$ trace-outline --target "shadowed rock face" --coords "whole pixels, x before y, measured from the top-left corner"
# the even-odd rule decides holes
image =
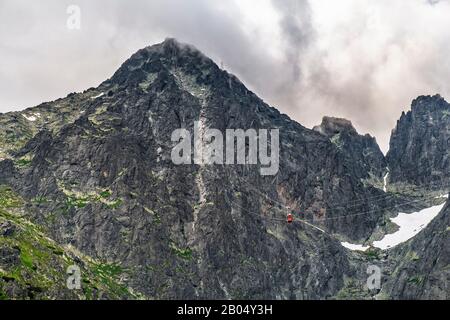
[[[321,124],[312,129],[328,137],[352,166],[352,175],[363,180],[371,177],[381,179],[386,173],[387,162],[377,143],[375,138],[367,134],[363,136],[358,134],[350,121],[345,119],[329,117],[324,117]]]
[[[413,101],[411,112],[403,113],[392,133],[389,151],[386,158],[389,166],[389,185],[388,190],[395,190],[404,194],[416,194],[421,191],[425,205],[430,206],[433,202],[429,195],[429,191],[438,191],[442,194],[448,193],[449,188],[450,166],[450,106],[440,95],[434,96],[422,96]],[[382,254],[378,251],[369,263],[382,267],[383,277],[382,291],[376,297],[381,298],[404,299],[449,299],[449,287],[450,239],[449,235],[450,215],[449,200],[440,213],[428,226],[412,239]],[[333,134],[337,131],[334,125],[333,130],[327,130]],[[416,210],[407,209],[407,212]]]
[[[368,238],[386,214],[383,210],[388,204],[381,189],[363,181],[371,177],[381,178],[385,167],[384,159],[373,137],[358,135],[348,121],[326,118],[317,131],[307,129],[266,104],[239,81],[193,47],[170,40],[138,51],[119,68],[113,76],[98,87],[23,111],[25,115],[37,114],[34,121],[27,120],[19,112],[0,115],[0,121],[11,133],[1,141],[4,160],[0,162],[0,184],[7,185],[20,201],[9,207],[3,204],[4,220],[11,214],[21,214],[54,240],[64,253],[69,245],[77,250],[73,260],[83,261],[83,271],[90,275],[100,296],[113,297],[176,298],[180,299],[251,298],[303,299],[334,297],[346,284],[347,279],[360,278],[360,267],[354,264],[353,256],[341,246],[336,236],[356,241]],[[181,127],[193,132],[196,120],[202,128],[227,129],[280,129],[280,167],[277,176],[261,176],[258,165],[173,165],[171,152],[176,143],[171,141],[172,132]],[[289,211],[325,230],[326,234],[298,221],[289,225],[284,221]],[[15,253],[8,248],[3,250],[12,258]],[[102,278],[106,285],[96,285]]]
[[[391,172],[389,180],[393,183],[407,183],[417,185],[421,185],[426,188],[437,189],[441,188],[441,185],[448,186],[450,183],[450,105],[439,95],[433,96],[423,96],[419,97],[413,101],[411,111],[402,114],[395,129],[393,130],[390,143],[390,149],[387,155],[389,166]]]

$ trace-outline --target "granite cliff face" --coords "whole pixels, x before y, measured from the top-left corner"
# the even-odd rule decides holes
[[[349,285],[349,279],[361,279],[361,266],[339,240],[363,241],[379,228],[397,200],[387,197],[380,184],[387,164],[373,138],[359,135],[347,121],[328,118],[314,130],[307,129],[266,104],[239,81],[193,47],[169,39],[160,44],[139,50],[118,69],[112,77],[97,87],[22,111],[0,115],[0,123],[4,129],[0,135],[0,230],[4,235],[0,237],[0,294],[7,298],[36,298],[53,297],[88,298],[208,299],[225,298],[317,299],[338,297]],[[280,162],[277,176],[261,176],[259,165],[218,165],[196,164],[174,165],[170,153],[176,144],[171,138],[173,130],[184,128],[193,134],[195,121],[204,133],[206,129],[280,129]],[[82,291],[67,290],[62,270],[73,264],[78,265],[83,273]],[[286,224],[287,213],[294,213],[295,223]],[[370,298],[371,294],[361,290],[361,297]],[[38,273],[43,279],[34,279]]]
[[[362,179],[372,178],[381,180],[387,172],[387,162],[377,143],[375,138],[367,134],[363,136],[358,133],[349,120],[329,117],[324,117],[321,124],[312,129],[321,133],[329,138],[337,147],[342,154],[342,156],[346,158],[348,162],[352,164],[351,168],[353,176]]]
[[[434,96],[423,96],[419,97],[412,102],[411,111],[402,114],[395,129],[393,130],[390,143],[390,150],[387,155],[387,159],[390,171],[390,176],[389,181],[395,184],[419,185],[425,188],[434,189],[439,189],[450,184],[450,105],[442,97],[436,95]]]

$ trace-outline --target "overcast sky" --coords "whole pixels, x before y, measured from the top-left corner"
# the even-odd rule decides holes
[[[161,41],[168,37],[176,37],[179,41],[192,44],[236,75],[252,90],[267,102],[307,127],[320,123],[322,116],[327,115],[349,118],[361,133],[370,133],[376,137],[383,150],[387,149],[390,132],[403,110],[408,110],[412,100],[419,95],[439,93],[450,101],[450,4],[448,0],[229,0],[153,0],[149,1],[83,0],[0,0],[0,112],[22,109],[97,85],[112,75],[122,62],[138,49]],[[73,4],[81,9],[81,30],[67,29],[67,7]]]

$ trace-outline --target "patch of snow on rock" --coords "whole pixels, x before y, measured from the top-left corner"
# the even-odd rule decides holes
[[[96,99],[104,95],[103,91],[102,93],[101,93],[96,96],[90,98],[92,99]]]
[[[353,251],[365,251],[370,248],[368,247],[370,246],[365,246],[357,244],[353,244],[346,242],[341,242],[341,245]]]
[[[384,182],[383,187],[383,191],[386,192],[387,192],[387,181],[389,174],[389,170],[385,175],[383,179],[385,180],[383,180]]]
[[[36,121],[37,118],[34,115],[28,116],[24,114],[21,115],[27,120],[32,122]]]
[[[391,221],[399,226],[399,230],[392,234],[385,235],[385,237],[379,241],[373,242],[373,246],[384,250],[392,248],[412,238],[429,224],[439,213],[446,203],[439,205],[424,209],[420,211],[408,214],[409,213],[399,213],[397,217],[391,219]]]

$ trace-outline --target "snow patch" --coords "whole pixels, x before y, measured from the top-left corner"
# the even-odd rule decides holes
[[[37,117],[34,115],[28,116],[24,114],[21,115],[27,120],[33,122],[37,120]]]
[[[446,203],[439,205],[427,208],[417,212],[411,213],[399,213],[397,217],[391,219],[391,221],[399,226],[399,230],[392,234],[385,235],[385,237],[379,241],[373,242],[373,246],[384,250],[392,248],[412,238],[427,226],[439,213],[443,208]]]
[[[96,96],[91,97],[91,99],[96,99],[104,95],[103,91],[102,93],[101,93]]]
[[[158,157],[157,158],[157,162],[159,163],[161,159],[162,148],[160,147],[157,148],[157,153]]]
[[[383,190],[386,194],[387,190],[387,181],[389,174],[389,170],[388,170],[383,179],[384,183],[383,181]]]
[[[353,244],[346,242],[341,242],[341,245],[353,251],[365,251],[370,248],[368,247],[370,246],[365,246],[357,244]]]

